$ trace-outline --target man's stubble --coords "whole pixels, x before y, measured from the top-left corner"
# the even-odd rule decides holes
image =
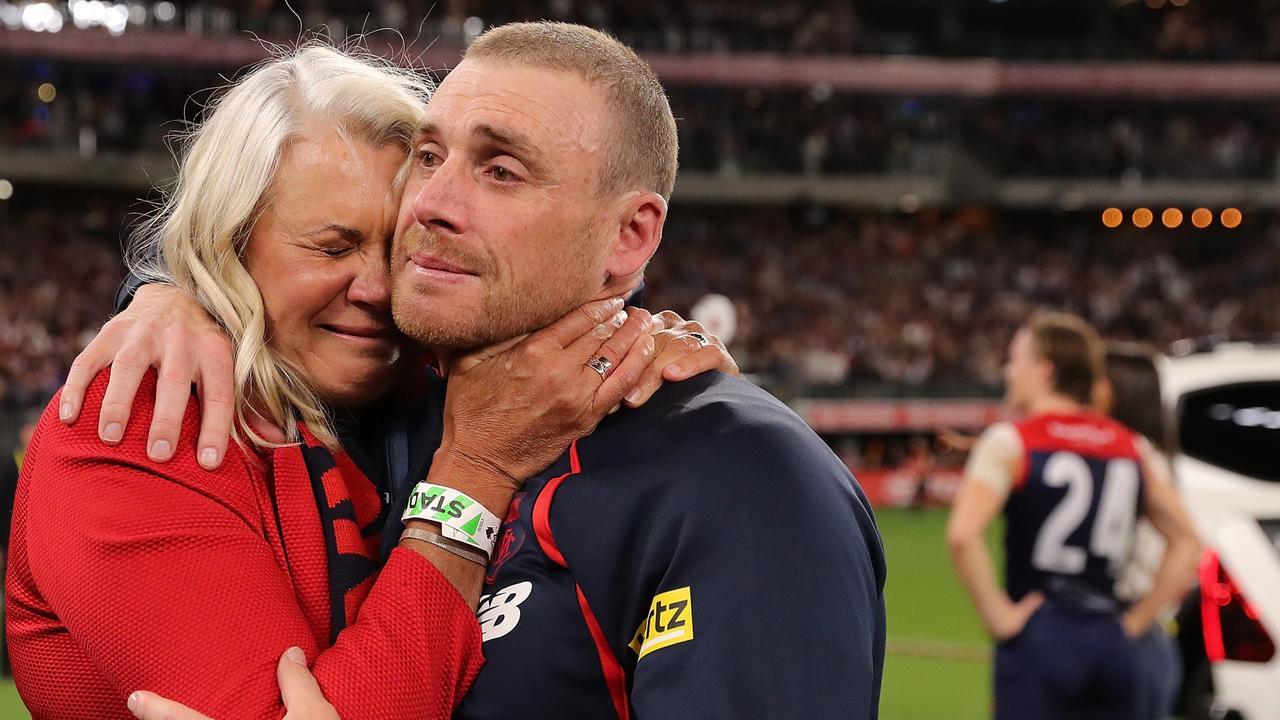
[[[479,308],[434,312],[430,304],[449,301],[421,291],[413,284],[400,282],[400,274],[412,271],[405,266],[393,268],[392,311],[395,323],[405,335],[427,348],[459,351],[488,346],[531,333],[549,325],[575,308],[599,295],[602,279],[595,277],[591,267],[596,264],[593,250],[599,250],[601,239],[593,221],[575,231],[576,242],[558,245],[557,257],[540,257],[542,273],[520,273],[514,282],[498,282],[495,261],[450,243],[418,225],[407,229],[404,241],[411,250],[425,250],[436,256],[480,273],[481,291],[479,299],[471,299]]]

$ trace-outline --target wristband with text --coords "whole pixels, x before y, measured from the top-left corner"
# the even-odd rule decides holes
[[[421,481],[415,487],[409,498],[406,509],[402,516],[403,520],[419,520],[440,523],[442,536],[476,548],[491,558],[501,523],[500,519],[477,501],[457,490]]]

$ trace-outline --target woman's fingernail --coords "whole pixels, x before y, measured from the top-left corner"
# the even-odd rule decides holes
[[[217,451],[211,447],[207,447],[201,450],[199,457],[200,464],[206,468],[212,468],[216,465],[218,458]]]
[[[141,700],[139,692],[132,692],[127,699],[127,706],[130,711],[134,713],[138,713]]]
[[[60,420],[67,420],[73,415],[74,407],[70,402],[64,402],[60,404],[59,411],[59,416]]]
[[[102,434],[102,439],[107,442],[111,443],[115,443],[121,440],[123,433],[123,428],[121,424],[116,422],[112,422],[105,427]]]
[[[620,328],[624,325],[629,316],[625,311],[620,311],[612,317],[610,322],[615,326]]]
[[[306,666],[306,661],[305,654],[300,648],[295,646],[288,649],[285,654],[287,659],[296,664]]]
[[[172,453],[172,448],[170,443],[166,440],[161,439],[152,443],[150,453],[152,459],[161,461],[169,459]]]
[[[630,405],[633,405],[638,402],[642,395],[641,389],[637,388],[627,393],[625,397],[625,402]]]

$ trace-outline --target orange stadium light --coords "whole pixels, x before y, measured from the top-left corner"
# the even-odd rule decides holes
[[[1194,210],[1191,216],[1191,221],[1194,226],[1201,229],[1206,228],[1213,222],[1213,213],[1209,209],[1201,207]]]
[[[1109,228],[1115,228],[1122,224],[1124,220],[1124,214],[1120,209],[1112,207],[1104,210],[1101,217],[1103,225]]]
[[[1233,229],[1237,227],[1242,223],[1243,217],[1241,211],[1235,208],[1226,208],[1221,212],[1220,221],[1223,226],[1229,229]]]
[[[1181,210],[1177,208],[1168,208],[1163,211],[1161,218],[1162,224],[1167,228],[1173,229],[1179,227],[1183,221],[1183,214]]]
[[[1154,216],[1151,210],[1145,207],[1141,207],[1134,210],[1132,216],[1132,220],[1135,226],[1139,228],[1146,228],[1150,226],[1154,220]]]

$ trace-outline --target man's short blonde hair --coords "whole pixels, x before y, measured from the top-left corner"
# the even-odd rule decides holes
[[[610,194],[640,189],[656,192],[669,200],[673,190],[678,166],[678,143],[676,126],[665,91],[649,65],[627,46],[605,33],[580,25],[546,21],[507,24],[492,29],[477,38],[466,52],[465,59],[502,61],[551,70],[577,73],[589,83],[605,89],[607,101],[613,113],[610,147],[601,182],[601,193]]]

